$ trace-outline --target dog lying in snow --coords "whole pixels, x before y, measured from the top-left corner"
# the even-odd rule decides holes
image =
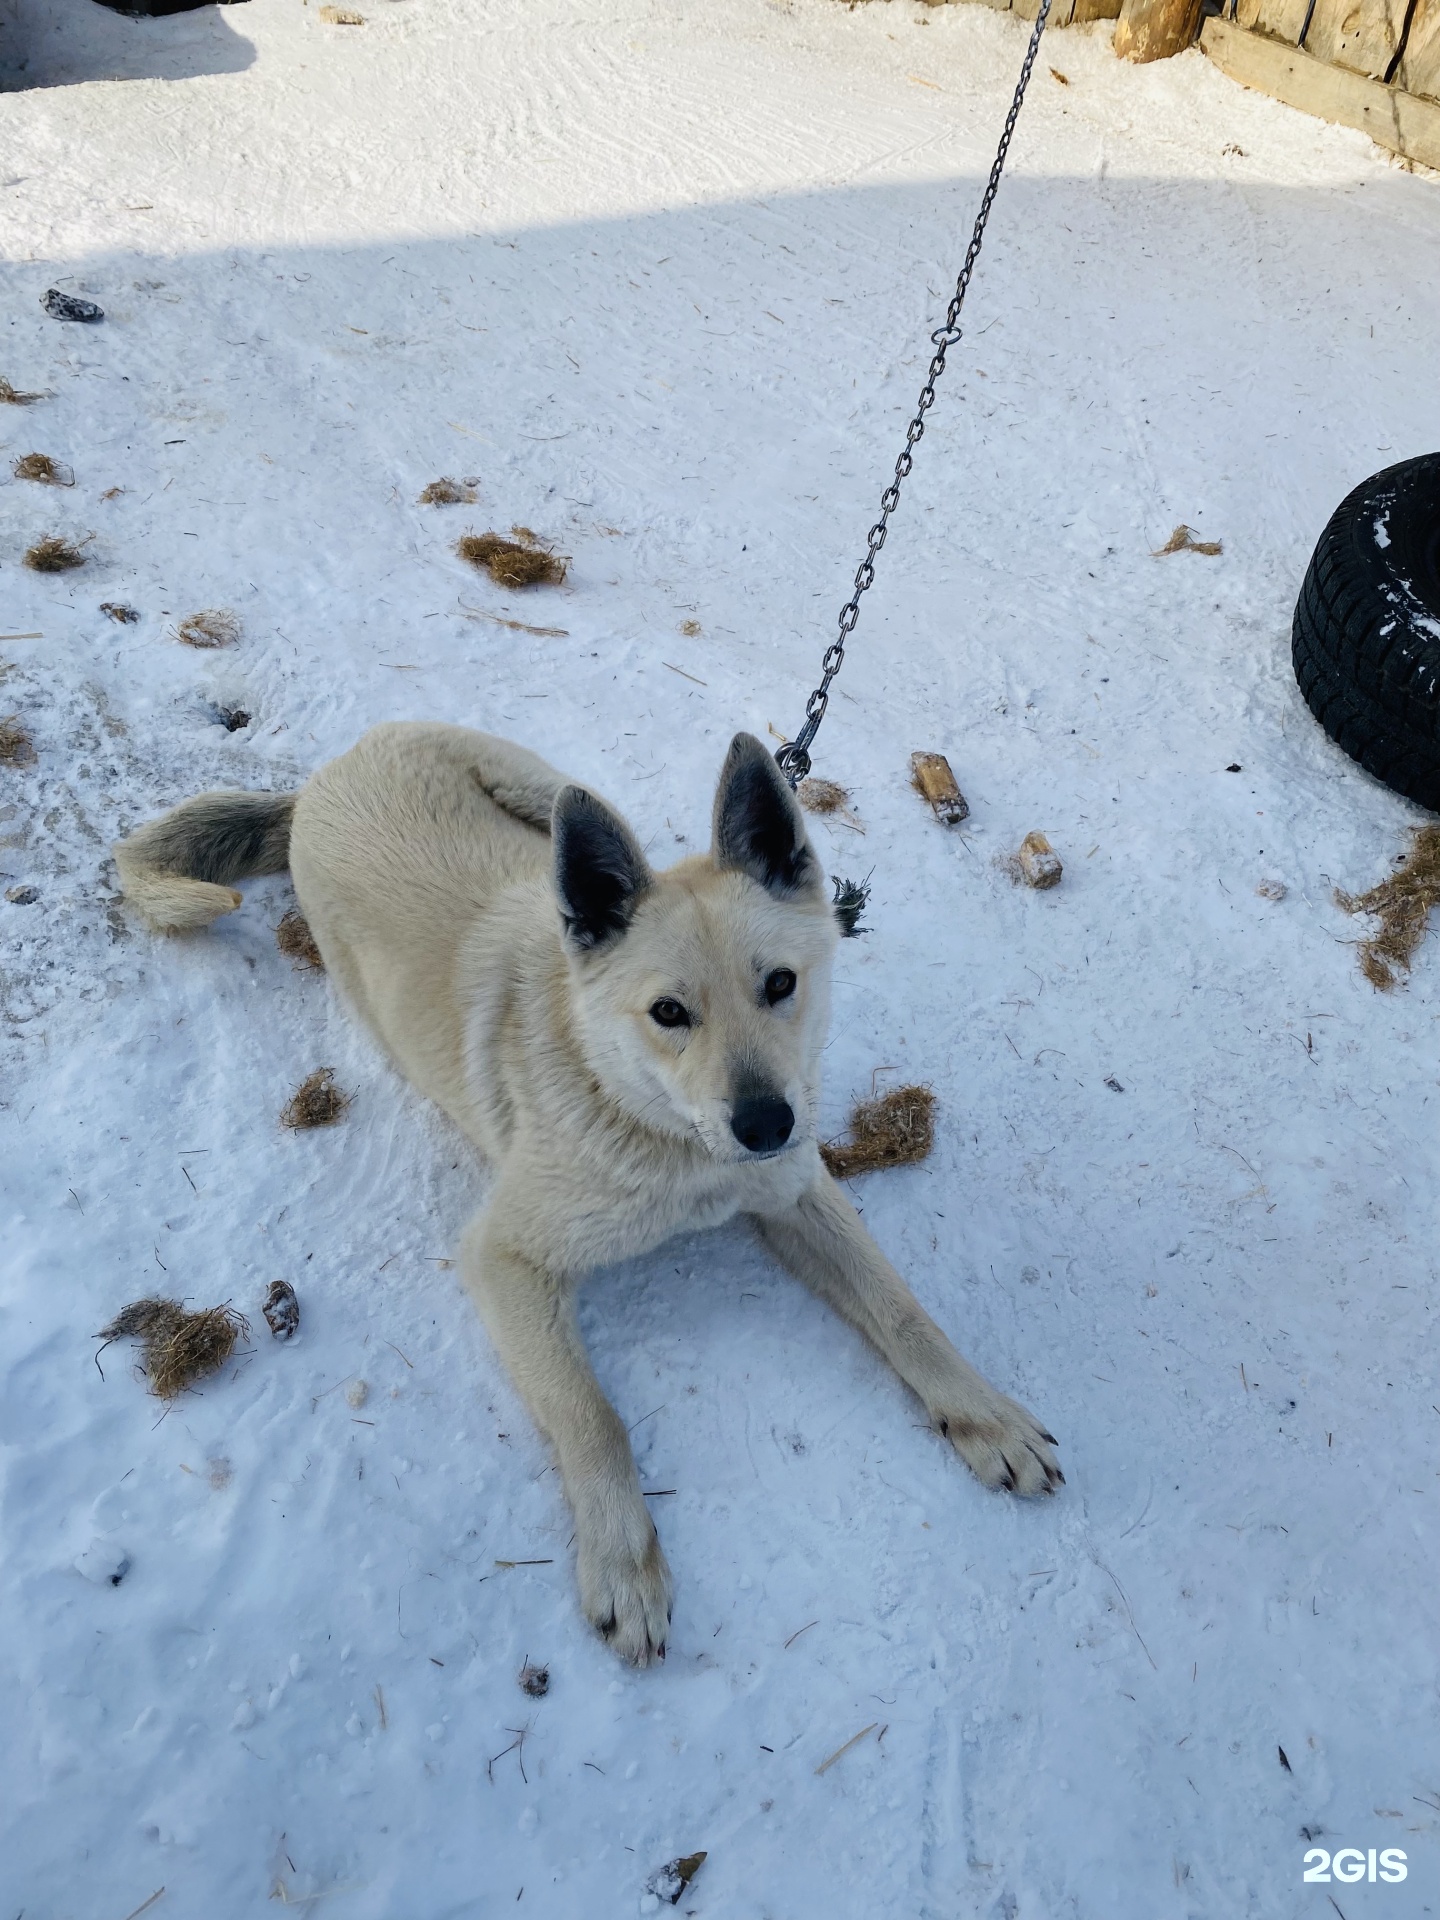
[[[905,1287],[820,1161],[815,1136],[836,926],[799,806],[764,746],[746,734],[733,740],[717,785],[711,852],[653,873],[628,825],[598,797],[517,745],[454,725],[380,725],[293,795],[222,792],[191,799],[114,849],[127,900],[157,929],[196,929],[241,905],[234,880],[287,867],[325,966],[402,1072],[446,1111],[496,1168],[494,1194],[463,1240],[463,1277],[518,1388],[555,1450],[575,1521],[580,1592],[586,1616],[622,1657],[641,1666],[665,1653],[672,1578],[639,1486],[625,1427],[595,1380],[575,1324],[575,1288],[593,1268],[650,1250],[674,1234],[748,1215],[780,1262],[861,1331],[921,1400],[931,1422],[986,1485],[1040,1495],[1062,1480],[1051,1435],[971,1368]]]

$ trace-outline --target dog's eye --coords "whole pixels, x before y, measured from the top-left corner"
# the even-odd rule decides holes
[[[688,1011],[681,1003],[672,998],[662,997],[652,1004],[649,1015],[659,1025],[666,1028],[676,1028],[690,1026],[690,1017]]]
[[[796,974],[788,969],[777,969],[770,973],[765,982],[765,994],[768,1003],[773,1006],[778,1002],[788,998],[794,993],[797,983]]]

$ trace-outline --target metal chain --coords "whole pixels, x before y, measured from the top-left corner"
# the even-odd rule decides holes
[[[898,505],[901,486],[913,466],[913,449],[924,435],[926,415],[935,400],[935,385],[945,370],[947,353],[963,336],[957,321],[965,300],[1052,2],[1041,0],[1014,94],[944,324],[930,335],[935,352],[890,483],[881,495],[881,516],[869,530],[866,555],[855,573],[852,595],[840,611],[838,636],[823,656],[821,682],[807,699],[804,723],[797,738],[781,747],[774,757],[793,789],[811,769],[809,750],[825,714],[831,684],[844,662],[846,642],[857,623],[861,596],[874,584],[874,560],[885,544],[890,518]]]

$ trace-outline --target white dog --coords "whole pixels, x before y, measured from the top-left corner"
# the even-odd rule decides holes
[[[599,1388],[576,1330],[576,1284],[595,1267],[645,1252],[675,1234],[749,1215],[778,1259],[865,1335],[921,1400],[930,1420],[986,1485],[1040,1495],[1062,1480],[1050,1435],[967,1364],[890,1266],[819,1159],[816,1120],[836,926],[800,809],[767,751],[747,734],[733,740],[716,791],[711,853],[653,873],[628,825],[600,799],[513,743],[451,725],[381,725],[294,794],[213,793],[185,803],[115,848],[128,900],[158,929],[198,928],[241,904],[233,880],[287,867],[325,965],[403,1073],[450,1114],[496,1169],[494,1194],[463,1240],[463,1275],[521,1394],[554,1446],[575,1521],[581,1596],[586,1615],[622,1657],[641,1665],[665,1653],[672,1580],[641,1492],[624,1425]]]

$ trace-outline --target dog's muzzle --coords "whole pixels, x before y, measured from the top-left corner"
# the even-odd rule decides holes
[[[731,1131],[736,1139],[748,1152],[758,1155],[776,1154],[787,1144],[794,1129],[795,1115],[788,1102],[772,1095],[744,1097],[736,1102],[731,1115]]]

